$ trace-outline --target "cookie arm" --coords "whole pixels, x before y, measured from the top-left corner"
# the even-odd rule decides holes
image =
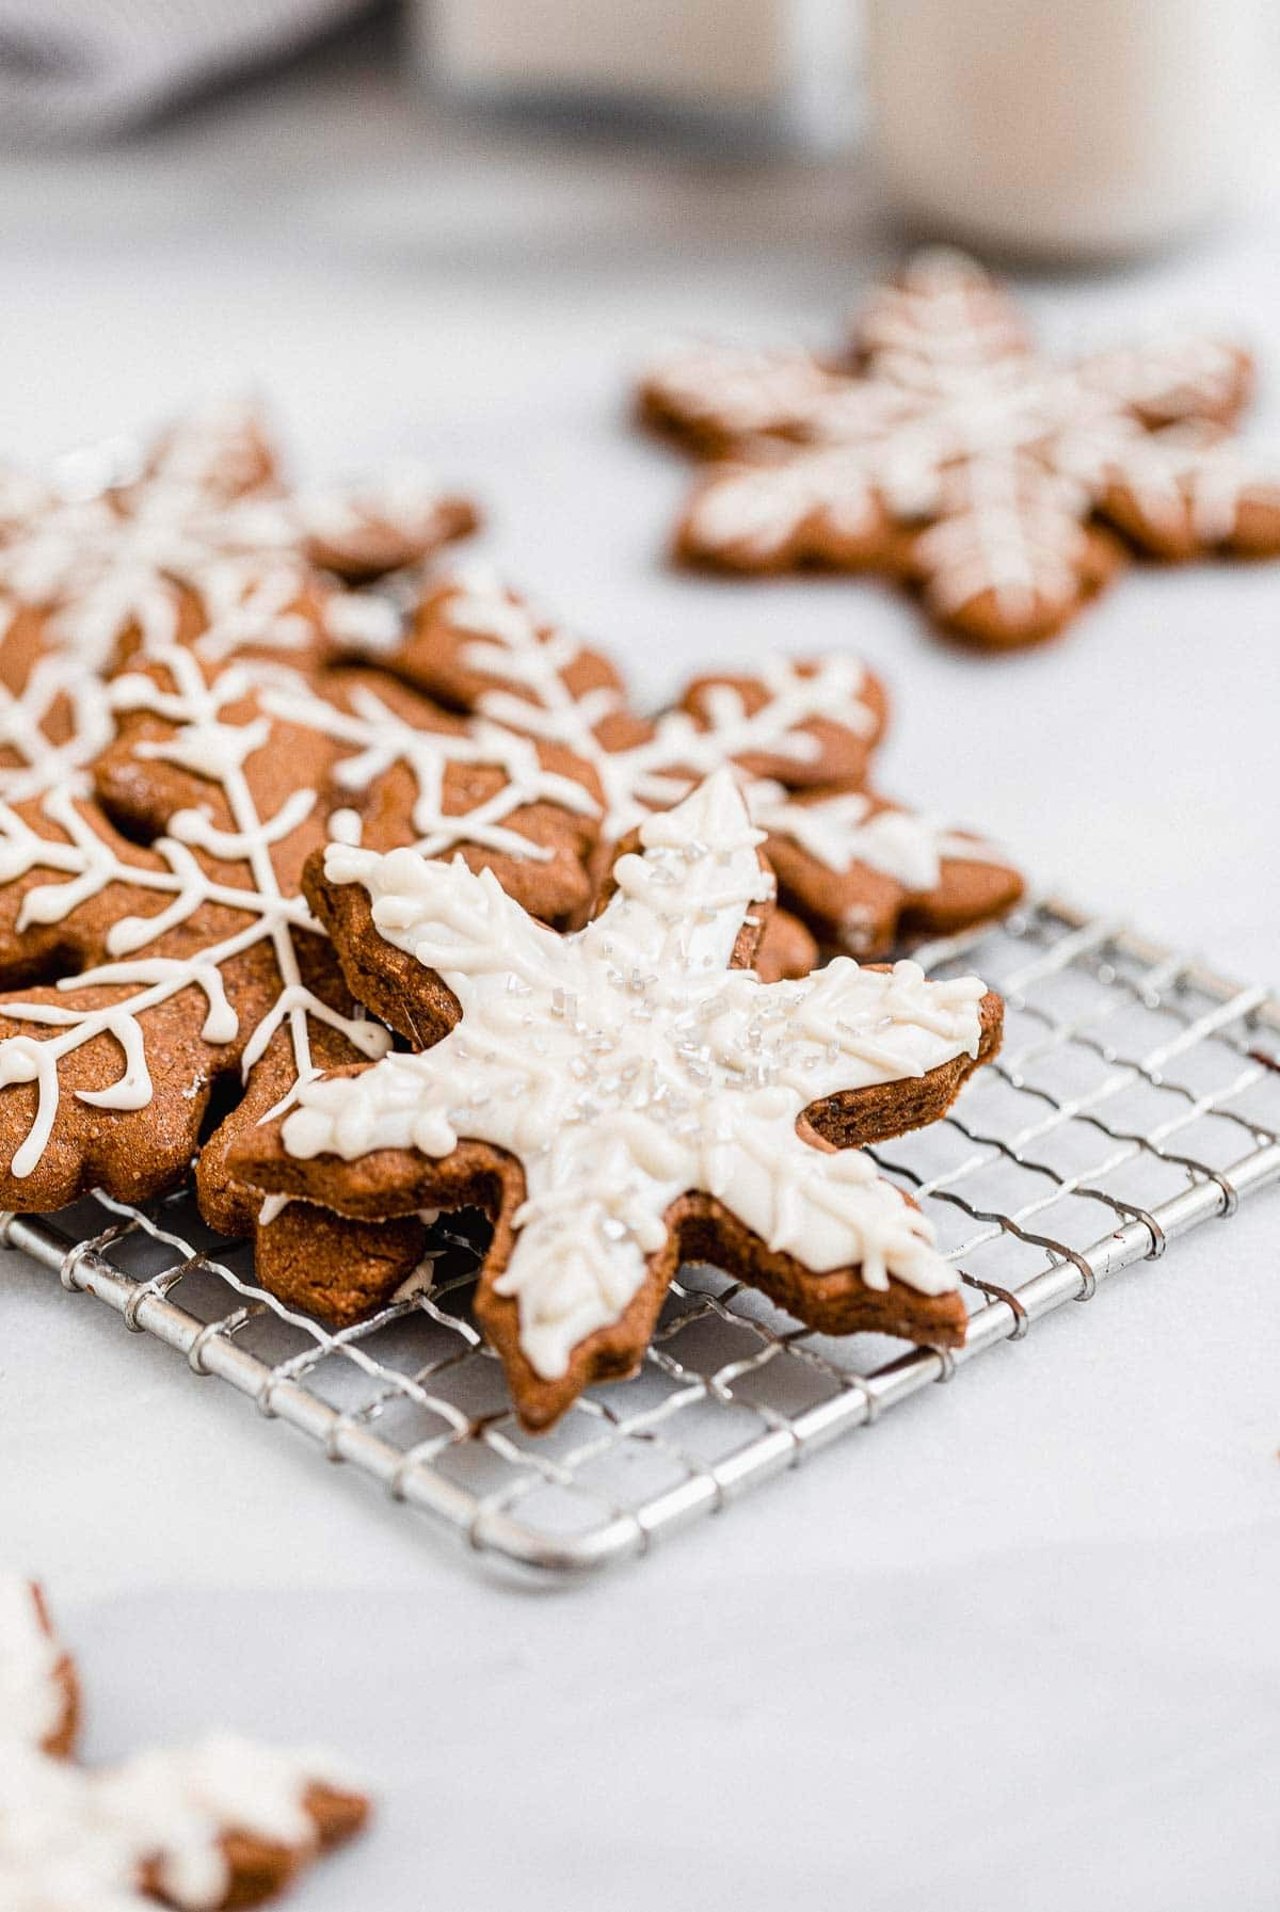
[[[79,1686],[74,1663],[57,1638],[40,1586],[14,1574],[0,1576],[0,1688],[6,1700],[6,1714],[0,1725],[17,1742],[57,1759],[67,1758],[73,1751],[80,1718]]]

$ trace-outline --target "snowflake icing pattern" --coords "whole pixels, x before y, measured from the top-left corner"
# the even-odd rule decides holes
[[[182,638],[185,600],[196,597],[205,627],[218,624],[224,646],[232,639],[231,615],[239,620],[234,642],[300,650],[313,634],[291,611],[319,570],[359,580],[407,564],[475,526],[471,505],[444,492],[426,472],[409,469],[349,492],[284,492],[274,481],[275,460],[253,411],[226,404],[173,428],[147,455],[127,440],[70,455],[50,485],[9,474],[0,490],[0,635],[24,614],[42,619],[46,644],[72,655],[81,671],[104,671],[119,661],[120,646],[132,635],[150,655]]]
[[[287,1097],[319,1068],[313,1051],[317,1027],[329,1032],[323,1062],[384,1053],[388,1032],[350,1003],[296,881],[307,847],[320,847],[326,834],[359,835],[359,815],[346,807],[399,763],[409,770],[416,796],[402,836],[430,856],[470,845],[537,864],[552,852],[511,825],[518,811],[539,803],[591,819],[599,806],[579,781],[543,768],[533,742],[478,721],[455,732],[415,728],[360,682],[342,706],[295,673],[242,661],[212,672],[190,650],[174,647],[108,683],[103,696],[117,721],[136,713],[159,720],[163,735],[132,742],[132,761],[172,766],[221,799],[222,821],[216,821],[207,800],[173,811],[145,850],[125,841],[77,783],[55,782],[37,795],[0,801],[0,884],[21,888],[11,933],[19,948],[42,928],[80,942],[86,964],[53,988],[0,997],[0,1019],[12,1030],[0,1042],[0,1085],[33,1083],[37,1100],[28,1133],[14,1150],[7,1177],[15,1195],[39,1171],[58,1123],[66,1067],[79,1052],[109,1036],[121,1057],[117,1079],[92,1088],[76,1081],[71,1093],[81,1105],[123,1113],[146,1109],[155,1095],[149,1019],[179,997],[201,1013],[182,1012],[187,1057],[171,1025],[164,1045],[167,1072],[191,1062],[193,1126],[200,1112],[196,1092],[218,1068],[206,1051],[229,1050],[247,1080],[283,1029],[291,1057],[281,1092]],[[265,813],[247,764],[268,754],[278,731],[315,787],[299,780]],[[446,799],[452,765],[488,767],[496,787],[471,805]],[[106,893],[114,901],[108,922],[97,921],[91,906]],[[271,981],[265,992],[254,954],[268,955]],[[54,1195],[70,1195],[54,1167]],[[282,854],[295,874],[281,881]]]
[[[328,881],[365,887],[378,936],[440,978],[457,997],[461,1018],[437,1045],[415,1054],[392,1053],[363,1071],[304,1084],[279,1134],[289,1157],[355,1159],[384,1148],[444,1158],[465,1138],[511,1153],[522,1165],[526,1192],[512,1219],[516,1245],[493,1290],[518,1302],[520,1348],[536,1376],[555,1381],[589,1335],[620,1320],[668,1243],[668,1211],[691,1193],[711,1198],[769,1246],[815,1272],[857,1265],[867,1288],[886,1290],[892,1278],[930,1296],[954,1290],[958,1276],[934,1249],[931,1226],[855,1149],[833,1150],[803,1136],[802,1112],[817,1101],[877,1084],[917,1079],[959,1057],[978,1058],[984,985],[973,977],[929,983],[911,962],[882,974],[841,958],[802,982],[770,984],[730,964],[745,921],[773,890],[739,791],[723,769],[674,809],[648,818],[641,827],[642,854],[625,854],[615,866],[616,893],[601,915],[574,937],[558,937],[531,920],[489,876],[399,851],[383,856],[337,844],[325,854]]]
[[[1175,337],[1058,367],[1032,353],[1013,307],[976,264],[954,253],[928,252],[912,260],[898,284],[880,288],[855,332],[857,370],[841,370],[804,355],[699,348],[655,368],[643,388],[645,411],[695,443],[731,455],[700,482],[681,521],[677,546],[684,557],[743,570],[772,570],[811,563],[887,568],[916,582],[934,616],[962,637],[997,647],[1033,642],[1055,632],[1114,571],[1126,540],[1155,556],[1179,558],[1216,550],[1258,555],[1280,553],[1280,473],[1260,468],[1227,432],[1249,389],[1249,362],[1240,350],[1204,337]]]
[[[866,767],[884,724],[884,693],[853,655],[829,655],[803,665],[775,656],[742,681],[708,679],[698,684],[694,709],[672,708],[647,724],[632,713],[617,675],[567,629],[546,619],[480,568],[460,570],[432,596],[431,624],[446,636],[463,678],[443,684],[431,672],[441,652],[428,631],[424,688],[461,700],[500,726],[566,747],[594,768],[604,795],[603,837],[616,843],[652,812],[679,802],[699,780],[726,764],[733,767],[754,819],[768,831],[767,854],[786,864],[786,903],[828,944],[859,956],[884,954],[895,942],[895,916],[914,905],[929,929],[931,905],[945,905],[938,920],[949,929],[1011,907],[1023,888],[1006,855],[978,837],[866,795]],[[898,886],[898,911],[880,905],[870,941],[861,892],[863,868],[889,878]],[[823,748],[837,733],[845,770],[836,775]],[[413,644],[400,658],[414,682]],[[784,843],[804,853],[777,857]]]

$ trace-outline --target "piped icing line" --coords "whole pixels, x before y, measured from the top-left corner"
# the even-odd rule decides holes
[[[31,1129],[10,1163],[13,1176],[23,1180],[37,1168],[53,1130],[60,1099],[59,1065],[67,1056],[105,1033],[116,1039],[123,1061],[118,1079],[100,1089],[74,1091],[81,1103],[124,1112],[148,1106],[154,1093],[140,1018],[187,988],[198,988],[207,1004],[201,1039],[219,1046],[240,1038],[240,1019],[223,983],[223,966],[260,942],[270,944],[281,986],[273,1006],[252,1031],[240,1057],[246,1077],[282,1025],[289,1029],[296,1080],[313,1074],[309,1020],[340,1030],[359,1054],[372,1058],[385,1052],[390,1039],[384,1028],[364,1015],[340,1015],[305,986],[295,935],[320,933],[302,900],[282,893],[271,849],[305,820],[315,803],[315,792],[294,791],[274,816],[261,817],[243,766],[267,740],[262,720],[231,724],[223,714],[249,691],[252,675],[234,665],[209,682],[191,652],[175,647],[162,656],[175,688],[166,692],[149,674],[127,673],[112,682],[109,701],[117,711],[147,711],[177,726],[169,739],[136,745],[135,754],[178,765],[220,786],[232,820],[231,831],[218,830],[200,810],[178,811],[153,847],[168,869],[141,869],[121,859],[65,791],[54,788],[42,800],[43,813],[67,836],[63,844],[40,836],[9,806],[0,805],[0,880],[10,881],[34,867],[48,868],[71,879],[28,891],[17,926],[56,923],[113,883],[158,892],[173,899],[157,915],[123,917],[110,928],[106,950],[114,960],[62,980],[58,989],[74,992],[98,985],[123,986],[131,993],[91,1008],[6,999],[6,1018],[56,1032],[41,1038],[23,1032],[0,1040],[0,1084],[35,1083],[38,1102]],[[144,951],[213,902],[246,916],[242,927],[185,959]],[[217,881],[201,857],[249,868],[251,887]]]
[[[844,792],[802,803],[792,801],[782,786],[760,779],[746,791],[751,819],[771,836],[785,837],[823,866],[842,876],[859,863],[891,878],[913,893],[932,891],[941,882],[944,859],[1004,865],[1006,858],[996,846],[978,837],[959,832],[933,816],[891,807],[877,810],[872,799],[862,792]]]
[[[580,781],[543,768],[532,740],[489,721],[472,720],[462,734],[420,730],[408,724],[370,687],[358,684],[350,694],[350,710],[340,709],[299,680],[267,689],[261,698],[264,710],[339,742],[352,752],[335,767],[334,780],[345,793],[359,794],[399,762],[413,774],[418,792],[411,819],[421,854],[437,856],[466,843],[531,861],[547,860],[554,852],[507,823],[516,811],[543,802],[580,816],[598,816],[599,805]],[[502,772],[503,782],[493,795],[460,812],[445,811],[445,779],[450,764],[492,766]]]
[[[661,410],[726,442],[729,457],[700,482],[686,511],[681,541],[693,554],[763,563],[827,555],[819,537],[874,541],[882,516],[924,528],[914,556],[933,608],[953,618],[982,598],[1010,621],[1065,614],[1082,596],[1091,556],[1084,526],[1116,488],[1130,495],[1153,526],[1180,530],[1188,515],[1197,539],[1210,548],[1231,541],[1245,503],[1258,498],[1280,508],[1280,483],[1222,433],[1218,421],[1235,410],[1241,393],[1241,354],[1221,341],[1180,334],[1059,366],[1032,351],[1013,305],[973,260],[934,250],[910,261],[901,282],[877,288],[857,329],[862,368],[842,375],[802,352],[772,353],[701,347],[659,363],[644,385]],[[773,435],[772,456],[744,464],[738,456]],[[779,440],[801,441],[787,453]]]
[[[63,1652],[46,1623],[33,1585],[16,1575],[0,1575],[0,1765],[9,1755],[9,1749],[20,1747],[39,1749],[62,1725],[67,1705],[66,1691],[58,1678]]]
[[[348,1771],[322,1752],[277,1752],[232,1735],[219,1735],[186,1750],[145,1753],[113,1768],[91,1771],[26,1750],[9,1752],[0,1771],[0,1900],[9,1912],[138,1912],[155,1902],[143,1889],[152,1879],[167,1902],[190,1912],[211,1912],[227,1899],[235,1877],[223,1842],[232,1832],[305,1858],[315,1852],[317,1833],[306,1801],[315,1787],[354,1792]]]
[[[903,401],[888,389],[851,388],[849,381],[823,367],[809,352],[781,349],[759,350],[703,343],[676,350],[650,368],[644,384],[657,409],[736,438],[787,436],[816,439],[830,434],[832,409],[838,413],[843,435],[874,434],[902,413]]]
[[[85,787],[84,768],[110,740],[112,726],[105,687],[97,677],[85,672],[74,658],[55,653],[37,658],[19,692],[0,684],[0,752],[17,760],[0,766],[0,800],[17,804],[52,789],[79,791]],[[56,707],[65,705],[69,718],[69,734],[64,742],[53,743],[49,736]]]
[[[872,460],[858,447],[838,446],[794,456],[780,463],[746,463],[717,468],[716,475],[698,491],[689,509],[689,527],[700,546],[709,551],[742,550],[762,561],[779,555],[815,517],[836,537],[862,539],[879,530],[883,508],[876,469]]]
[[[745,918],[773,892],[757,852],[764,833],[752,825],[730,772],[722,768],[676,808],[648,817],[639,829],[644,854],[625,854],[615,866],[616,894],[592,924],[565,938],[538,925],[486,875],[398,850],[383,856],[337,843],[325,852],[328,879],[365,888],[379,936],[439,975],[460,1002],[461,1019],[439,1044],[419,1054],[392,1053],[358,1075],[305,1082],[281,1130],[286,1151],[302,1159],[330,1153],[351,1161],[385,1146],[442,1158],[464,1137],[511,1151],[523,1164],[527,1196],[513,1219],[518,1239],[496,1291],[518,1300],[520,1347],[540,1377],[562,1376],[578,1343],[622,1316],[667,1237],[666,1213],[679,1195],[698,1189],[718,1199],[766,1242],[818,1272],[856,1263],[873,1290],[895,1278],[929,1295],[954,1290],[958,1276],[936,1251],[930,1223],[878,1175],[864,1152],[817,1150],[796,1127],[806,1106],[831,1094],[918,1077],[980,1047],[982,982],[972,977],[932,983],[909,961],[879,974],[842,957],[802,982],[770,984],[728,966]]]
[[[769,695],[759,709],[751,712],[732,685],[713,685],[705,697],[705,727],[684,711],[669,711],[657,719],[653,736],[630,748],[609,751],[596,734],[604,719],[626,708],[620,691],[607,685],[575,697],[564,677],[582,647],[569,631],[547,625],[531,608],[511,598],[495,578],[472,568],[456,573],[457,590],[444,611],[451,628],[465,636],[463,663],[503,683],[480,693],[479,712],[504,728],[565,746],[595,770],[605,795],[602,829],[607,840],[618,841],[655,810],[665,809],[687,796],[694,784],[739,756],[760,752],[802,766],[815,762],[821,747],[806,725],[818,720],[839,724],[856,735],[871,735],[875,716],[862,696],[867,676],[860,662],[846,655],[829,655],[808,673],[781,656],[768,659],[757,669]]]
[[[903,379],[912,380],[905,367],[914,367],[914,382],[927,383],[1024,356],[1028,348],[1023,326],[1012,304],[977,263],[958,249],[934,245],[912,255],[898,281],[878,285],[856,324],[856,345],[875,364],[897,366]]]

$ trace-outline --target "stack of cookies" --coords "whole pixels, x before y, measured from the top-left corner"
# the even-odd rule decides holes
[[[679,1260],[710,1259],[828,1333],[871,1327],[944,1346],[963,1340],[966,1311],[924,1216],[876,1172],[861,1145],[935,1119],[1000,1041],[1000,1003],[974,978],[932,983],[909,958],[879,966],[918,938],[999,916],[1021,895],[1018,873],[981,837],[888,801],[867,780],[888,717],[885,688],[851,656],[773,661],[756,674],[701,675],[658,717],[636,713],[613,664],[488,576],[423,577],[418,566],[477,521],[471,505],[413,472],[339,496],[287,491],[258,419],[234,409],[183,424],[142,454],[119,448],[69,464],[51,485],[11,474],[0,486],[0,1204],[52,1211],[95,1189],[134,1205],[193,1182],[204,1217],[224,1235],[254,1237],[259,1281],[290,1305],[343,1325],[383,1308],[420,1269],[442,1211],[479,1210],[489,1231],[475,1307],[526,1427],[548,1428],[589,1383],[635,1369]]]

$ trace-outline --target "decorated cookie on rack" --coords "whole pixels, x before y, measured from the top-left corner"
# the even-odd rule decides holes
[[[385,665],[458,709],[477,712],[513,731],[556,742],[593,766],[605,798],[599,867],[605,869],[618,842],[649,814],[681,800],[699,778],[731,763],[754,816],[768,832],[767,854],[781,879],[785,909],[772,912],[756,965],[766,980],[805,974],[814,965],[814,943],[877,959],[918,935],[948,932],[1003,914],[1022,896],[1022,881],[1007,859],[974,836],[875,797],[859,797],[887,721],[888,699],[878,679],[848,654],[801,662],[770,658],[755,672],[706,675],[692,681],[674,708],[650,720],[631,710],[620,675],[608,660],[483,573],[465,572],[436,586],[423,600],[404,645],[386,654]]]
[[[559,748],[448,715],[399,683],[364,670],[313,678],[239,662],[215,668],[177,646],[114,678],[107,690],[115,736],[90,766],[92,791],[62,784],[0,808],[0,1195],[12,1209],[56,1209],[92,1187],[123,1201],[141,1201],[183,1182],[198,1151],[197,1183],[205,1218],[228,1235],[250,1232],[260,1204],[225,1174],[228,1139],[292,1095],[313,1072],[384,1053],[391,1038],[352,998],[328,943],[300,892],[304,860],[327,841],[415,844],[426,854],[455,854],[492,871],[547,921],[568,921],[587,905],[600,798],[590,769]],[[215,1096],[234,1105],[200,1149]]]
[[[1006,854],[977,834],[899,806],[865,789],[829,787],[791,794],[782,787],[758,780],[747,790],[751,819],[767,832],[767,857],[776,874],[782,901],[800,908],[822,947],[873,961],[926,937],[944,936],[1005,915],[1024,895],[1023,879]]]
[[[362,993],[416,1048],[300,1084],[291,1111],[243,1135],[231,1153],[234,1173],[262,1189],[369,1221],[474,1204],[495,1223],[475,1305],[526,1427],[549,1427],[592,1380],[630,1373],[642,1359],[668,1283],[682,1258],[712,1261],[753,1283],[812,1326],[838,1333],[867,1327],[952,1347],[963,1341],[966,1318],[955,1271],[938,1253],[926,1218],[876,1171],[859,1145],[935,1120],[1000,1041],[1001,1003],[974,977],[930,983],[913,963],[875,972],[842,957],[803,981],[766,984],[750,968],[774,887],[733,775],[722,768],[671,810],[647,816],[614,867],[609,902],[583,931],[560,937],[535,922],[491,878],[453,863],[333,844],[308,867],[308,892]]]
[[[1238,347],[1203,337],[1176,336],[1060,366],[1035,354],[1011,301],[977,264],[956,253],[929,251],[910,261],[897,283],[879,288],[855,327],[847,368],[796,353],[776,355],[699,347],[654,366],[641,387],[642,413],[720,460],[703,473],[680,519],[674,546],[681,559],[734,571],[768,573],[811,565],[888,570],[915,585],[937,622],[967,641],[993,650],[1034,643],[1057,632],[1114,573],[1128,546],[1165,561],[1208,555],[1270,556],[1280,552],[1280,464],[1260,465],[1230,432],[1251,388],[1251,361]]]
[[[314,1858],[356,1834],[368,1819],[369,1801],[344,1769],[327,1754],[278,1752],[229,1735],[215,1736],[190,1749],[142,1754],[111,1768],[87,1769],[73,1762],[76,1681],[71,1661],[53,1635],[39,1590],[22,1580],[0,1576],[0,1902],[8,1912],[141,1912],[157,1900],[186,1912],[213,1912],[256,1904],[284,1889]]]

